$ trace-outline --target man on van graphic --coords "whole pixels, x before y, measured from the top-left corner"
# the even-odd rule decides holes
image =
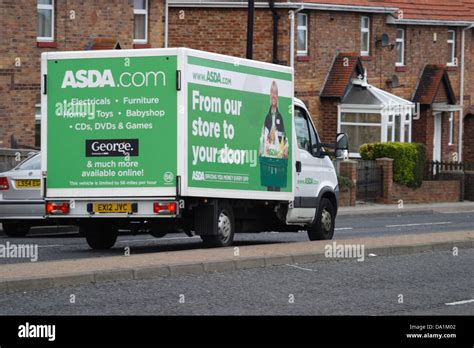
[[[278,87],[275,81],[273,81],[270,90],[270,108],[265,118],[260,141],[260,149],[259,153],[260,157],[261,185],[266,186],[268,191],[280,191],[281,188],[287,186],[288,145],[288,140],[286,134],[282,115],[278,109]]]

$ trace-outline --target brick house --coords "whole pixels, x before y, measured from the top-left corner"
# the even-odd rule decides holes
[[[102,48],[114,48],[117,42],[123,48],[162,47],[164,30],[163,21],[164,2],[160,0],[137,1],[123,0],[91,1],[69,0],[24,0],[20,1],[10,0],[1,0],[0,5],[0,44],[0,148],[39,145],[40,85],[40,57],[42,52],[95,49]],[[101,42],[101,38],[109,39]]]
[[[253,59],[287,65],[294,61],[296,95],[307,104],[323,141],[333,142],[338,129],[354,134],[352,148],[365,141],[412,140],[426,143],[430,158],[446,160],[462,156],[459,146],[460,113],[465,118],[464,135],[474,130],[474,117],[471,102],[474,91],[474,31],[467,28],[474,23],[474,0],[430,0],[428,4],[421,0],[305,0],[292,2],[280,1],[256,1]],[[84,50],[101,44],[96,38],[109,38],[109,45],[119,44],[121,48],[168,47],[183,46],[242,57],[246,54],[247,3],[236,0],[222,1],[167,0],[116,0],[104,2],[87,2],[76,0],[4,1],[0,5],[2,10],[1,27],[4,32],[0,55],[0,147],[35,144],[35,110],[39,97],[39,55],[45,50]],[[394,101],[419,103],[419,108],[412,107],[408,121],[405,115],[370,115],[366,111],[344,116],[344,101],[359,100],[364,92],[367,98],[392,95]],[[472,140],[465,136],[464,148],[465,160],[474,161]],[[324,92],[329,85],[340,86],[339,94],[330,96]],[[339,60],[349,72],[332,72]],[[292,21],[296,38],[294,47],[290,46]],[[341,122],[352,117],[352,122]]]
[[[274,40],[274,16],[268,2],[257,3],[255,16],[254,59],[289,65],[291,60],[290,35],[291,19],[287,12],[295,11],[296,32],[295,59],[296,96],[303,100],[308,106],[323,142],[333,142],[337,131],[348,131],[352,143],[353,155],[357,156],[357,148],[362,142],[399,140],[426,143],[429,159],[448,160],[459,158],[459,131],[460,97],[464,102],[464,116],[470,121],[470,108],[474,83],[472,68],[473,30],[467,28],[474,23],[474,1],[452,1],[432,0],[427,3],[422,1],[332,0],[307,0],[298,3],[276,2],[272,8],[279,18],[275,32],[278,39]],[[245,57],[246,3],[221,4],[210,2],[195,1],[169,1],[169,46],[185,46]],[[366,112],[341,114],[341,106],[352,90],[352,81],[366,71],[370,87],[394,94],[394,100],[398,98],[421,104],[409,115],[377,116]],[[442,79],[426,80],[427,66],[439,66]],[[429,105],[418,100],[427,87],[436,93]],[[464,93],[461,93],[462,49],[464,37]],[[474,161],[472,150],[466,149],[467,160]],[[337,86],[331,93],[324,93],[329,86]],[[465,127],[473,127],[474,120],[467,123]],[[352,122],[341,122],[346,117]],[[342,65],[347,57],[347,67]],[[334,72],[335,66],[342,68]]]

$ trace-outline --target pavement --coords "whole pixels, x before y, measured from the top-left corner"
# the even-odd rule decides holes
[[[358,215],[362,214],[366,215],[375,214],[398,214],[418,212],[474,212],[474,202],[466,201],[461,202],[434,203],[412,204],[378,204],[374,203],[358,204],[356,206],[344,207],[340,207],[338,211],[338,216],[354,215]]]
[[[454,247],[461,249],[469,249],[474,247],[474,231],[452,231],[443,233],[403,234],[390,236],[357,238],[329,241],[303,242],[243,246],[227,248],[188,250],[156,253],[56,261],[35,262],[4,265],[0,267],[0,292],[28,291],[49,288],[107,281],[147,279],[157,277],[218,272],[291,264],[297,265],[320,261],[336,260],[340,257],[325,257],[326,245],[338,244],[352,246],[364,246],[364,257],[371,255],[385,256],[438,251],[452,251]]]

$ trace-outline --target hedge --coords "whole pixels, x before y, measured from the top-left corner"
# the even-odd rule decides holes
[[[338,182],[339,188],[341,192],[347,192],[353,187],[353,183],[350,179],[350,178],[345,176],[339,175],[337,175]]]
[[[385,142],[387,143],[371,143],[361,145],[359,149],[362,160],[373,160],[385,157],[391,158],[394,160],[393,165],[393,181],[399,184],[414,188],[420,187],[422,183],[424,169],[426,158],[426,150],[425,145],[418,143]]]

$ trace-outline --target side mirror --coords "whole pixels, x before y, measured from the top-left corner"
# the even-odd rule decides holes
[[[346,133],[338,133],[336,139],[336,149],[335,154],[336,158],[341,159],[347,158],[348,156],[349,150],[349,146],[348,137]]]

